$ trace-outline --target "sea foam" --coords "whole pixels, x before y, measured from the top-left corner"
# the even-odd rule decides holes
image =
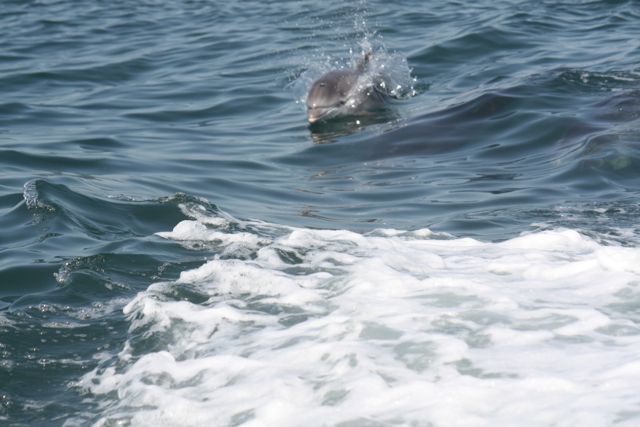
[[[232,217],[200,218],[179,223],[172,232],[158,234],[182,244],[200,239],[219,245],[221,255],[192,270],[184,271],[176,281],[153,284],[124,307],[130,323],[129,339],[115,359],[84,376],[78,384],[105,406],[97,426],[121,422],[134,425],[351,426],[405,425],[464,426],[586,426],[637,425],[639,420],[640,348],[640,248],[603,245],[576,231],[563,229],[532,233],[501,242],[484,242],[420,231],[378,230],[365,235],[343,230],[312,230],[249,221],[233,223]],[[177,297],[187,288],[191,293]]]

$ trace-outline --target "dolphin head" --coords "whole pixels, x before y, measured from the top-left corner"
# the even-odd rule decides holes
[[[353,92],[358,79],[358,74],[353,70],[336,70],[326,73],[314,82],[308,94],[306,102],[308,119],[309,123],[313,123],[331,118],[340,113],[348,103],[349,99]]]

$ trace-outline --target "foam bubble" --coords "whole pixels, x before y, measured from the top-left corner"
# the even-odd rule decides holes
[[[184,220],[175,226],[171,232],[159,232],[157,235],[164,238],[182,242],[185,246],[193,248],[199,247],[202,242],[211,242],[215,243],[220,247],[226,247],[228,251],[234,251],[241,247],[246,248],[256,248],[267,241],[249,233],[241,232],[235,234],[218,231],[217,229],[208,227],[211,225],[222,225],[226,222],[221,221],[217,224],[212,224],[212,222],[204,222],[189,220]]]
[[[77,384],[106,403],[98,426],[121,422],[137,425],[241,425],[245,426],[354,425],[578,425],[634,425],[639,421],[637,385],[640,381],[638,309],[640,305],[640,248],[605,245],[573,230],[548,230],[497,243],[435,235],[429,231],[377,230],[366,235],[343,230],[318,230],[284,227],[252,221],[215,228],[215,219],[181,222],[163,238],[243,243],[243,248],[225,245],[225,258],[215,258],[196,269],[183,272],[177,281],[154,284],[128,304],[124,310],[131,323],[128,341],[115,364],[107,364],[84,376]],[[203,303],[176,299],[173,290],[192,286],[207,297]]]

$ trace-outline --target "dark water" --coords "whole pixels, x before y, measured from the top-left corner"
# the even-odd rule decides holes
[[[216,245],[187,248],[157,236],[187,218],[181,206],[196,206],[215,217],[221,209],[237,218],[252,218],[290,226],[366,232],[380,227],[410,230],[424,228],[490,242],[510,238],[524,231],[569,227],[605,243],[636,247],[640,233],[640,5],[635,1],[547,2],[359,2],[217,2],[179,0],[130,2],[4,1],[0,6],[0,381],[0,422],[15,425],[60,425],[70,419],[96,423],[108,399],[95,398],[73,385],[78,379],[118,353],[130,332],[121,307],[155,281],[175,280],[180,272],[197,267],[217,253]],[[364,39],[407,62],[415,94],[393,104],[394,119],[357,125],[352,121],[310,130],[298,99],[304,73],[356,58]]]

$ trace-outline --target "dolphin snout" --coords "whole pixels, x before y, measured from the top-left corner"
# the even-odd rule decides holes
[[[324,108],[320,108],[314,107],[316,108],[309,108],[307,111],[308,122],[311,124],[315,123],[327,117],[331,111],[331,109]]]

